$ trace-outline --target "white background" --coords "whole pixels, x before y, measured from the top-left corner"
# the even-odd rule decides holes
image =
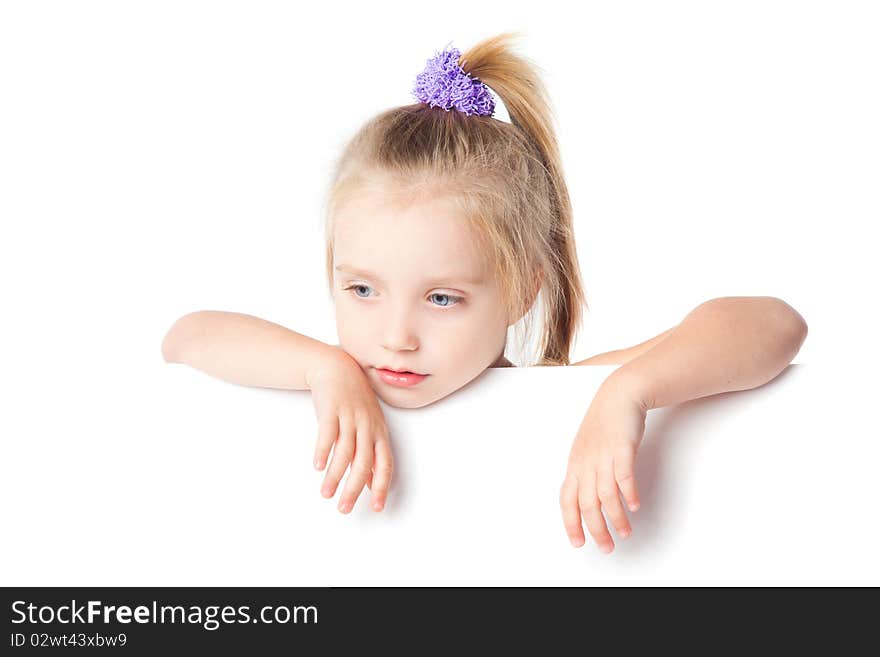
[[[161,337],[178,316],[197,309],[233,310],[258,315],[330,343],[337,337],[323,271],[322,201],[332,162],[353,130],[376,112],[411,101],[412,82],[427,60],[450,41],[463,51],[481,39],[510,29],[524,32],[519,50],[545,70],[575,212],[576,236],[590,310],[571,360],[639,343],[674,325],[703,300],[728,294],[781,296],[808,320],[810,334],[794,363],[821,363],[838,396],[827,412],[858,419],[856,435],[814,437],[861,467],[867,444],[878,440],[872,415],[856,401],[876,388],[876,224],[880,216],[880,69],[879,12],[871,2],[763,2],[455,3],[370,2],[348,6],[257,2],[6,2],[0,5],[0,263],[3,297],[3,496],[7,519],[36,521],[53,500],[127,477],[87,468],[91,484],[82,478],[84,455],[124,450],[146,420],[169,412],[155,392],[176,376],[160,356]],[[865,521],[875,528],[877,494],[859,502]],[[89,541],[89,529],[71,522],[66,539]],[[27,510],[34,490],[46,504]],[[51,546],[29,551],[49,559]]]

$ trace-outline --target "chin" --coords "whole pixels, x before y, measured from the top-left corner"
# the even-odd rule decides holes
[[[406,409],[416,409],[425,407],[443,398],[407,399],[405,395],[401,395],[400,398],[394,399],[390,399],[388,395],[379,393],[378,396],[383,402],[392,407]]]
[[[418,409],[429,405],[437,400],[418,401],[414,400],[411,401],[403,400],[404,401],[383,399],[388,405],[396,408],[409,409]]]

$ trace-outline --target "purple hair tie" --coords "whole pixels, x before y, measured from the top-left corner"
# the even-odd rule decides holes
[[[445,49],[427,61],[425,69],[417,77],[412,94],[420,101],[448,111],[453,108],[468,115],[476,114],[484,116],[492,116],[495,108],[495,101],[488,87],[478,79],[472,77],[459,66],[460,51],[455,48]]]

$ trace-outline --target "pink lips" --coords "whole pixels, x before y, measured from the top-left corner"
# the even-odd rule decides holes
[[[390,370],[377,368],[376,370],[383,382],[392,385],[402,387],[408,387],[416,385],[429,376],[410,372],[397,372]]]

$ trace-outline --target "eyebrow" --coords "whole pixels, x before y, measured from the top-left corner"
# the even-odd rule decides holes
[[[480,279],[474,279],[468,276],[463,276],[455,275],[434,277],[426,282],[427,284],[456,283],[463,283],[476,286],[484,282]],[[372,279],[384,284],[380,278],[371,272],[349,266],[341,263],[334,268],[338,271],[343,271],[363,277]]]

